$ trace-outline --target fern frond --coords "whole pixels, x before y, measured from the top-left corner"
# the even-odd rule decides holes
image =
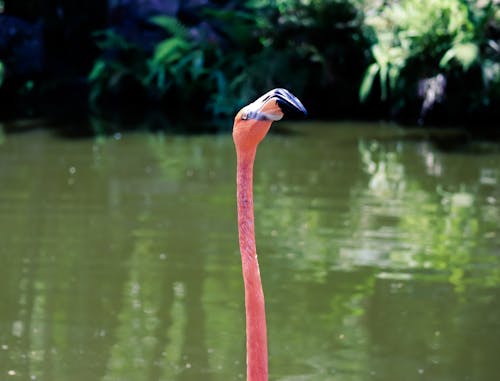
[[[177,19],[173,17],[162,15],[158,15],[151,18],[150,17],[150,21],[154,24],[162,28],[166,31],[170,33],[175,37],[183,39],[189,39],[189,32],[188,28],[184,25]]]

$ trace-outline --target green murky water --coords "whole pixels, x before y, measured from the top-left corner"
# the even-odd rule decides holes
[[[497,143],[463,142],[461,137],[399,129],[391,126],[307,123],[295,125],[281,123],[280,133],[269,136],[259,149],[255,176],[257,240],[268,311],[271,380],[496,381],[500,378],[500,148]],[[0,136],[0,379],[61,381],[238,380],[245,378],[243,291],[236,231],[234,147],[230,135],[185,136],[144,133],[116,134],[107,138],[65,139],[43,129]]]

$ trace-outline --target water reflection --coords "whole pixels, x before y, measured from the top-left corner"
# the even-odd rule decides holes
[[[40,130],[18,135],[4,135],[0,157],[1,299],[5,306],[0,312],[0,378],[48,380],[202,380],[245,379],[243,292],[235,226],[234,148],[229,135],[185,137],[159,134],[123,133],[86,140],[63,140]],[[495,380],[500,370],[496,357],[499,349],[500,279],[498,191],[500,150],[495,146],[477,153],[438,150],[429,138],[388,126],[314,124],[284,127],[295,133],[270,135],[259,150],[255,177],[257,237],[268,308],[271,380]]]

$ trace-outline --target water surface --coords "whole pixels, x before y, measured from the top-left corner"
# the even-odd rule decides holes
[[[306,123],[297,125],[283,123],[259,148],[255,171],[255,189],[257,242],[268,311],[271,380],[352,381],[381,380],[497,381],[500,373],[500,231],[500,147],[496,143],[466,140],[460,133],[405,129],[384,125]],[[237,380],[245,378],[244,304],[236,225],[234,149],[230,134],[183,136],[160,133],[120,133],[92,138],[68,139],[45,129],[0,135],[0,380],[90,381],[155,380]]]

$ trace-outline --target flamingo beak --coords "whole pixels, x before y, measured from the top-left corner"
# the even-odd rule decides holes
[[[284,116],[285,112],[289,112],[298,113],[303,115],[307,115],[307,111],[299,99],[292,94],[288,90],[281,88],[277,88],[268,92],[250,104],[244,107],[241,111],[241,117],[243,120],[247,119],[275,121],[280,120]]]

